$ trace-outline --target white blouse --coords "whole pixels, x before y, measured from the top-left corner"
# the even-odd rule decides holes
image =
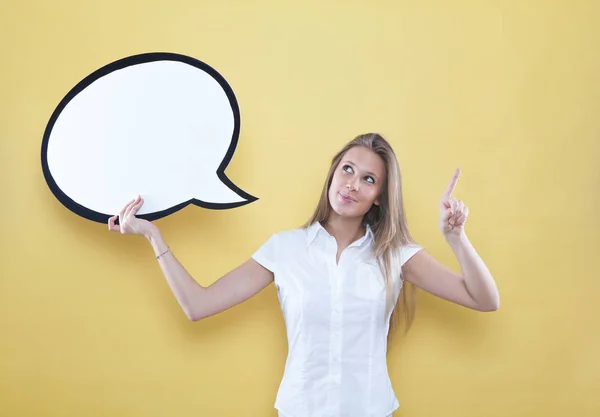
[[[387,338],[390,315],[385,316],[385,285],[378,264],[371,251],[373,235],[369,226],[364,236],[345,249],[336,264],[337,241],[318,222],[306,229],[302,228],[275,234],[252,255],[255,260],[274,273],[274,282],[285,321],[289,350],[284,372],[274,407],[287,417],[386,417],[399,407],[388,373],[386,360]],[[393,270],[395,281],[395,301],[402,286],[400,267],[422,248],[412,243],[399,249]]]

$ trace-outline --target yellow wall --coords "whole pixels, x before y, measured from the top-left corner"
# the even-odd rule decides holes
[[[355,134],[375,130],[387,136],[397,150],[402,166],[409,223],[416,238],[445,264],[458,266],[437,228],[437,202],[456,166],[464,170],[455,195],[471,207],[467,232],[493,272],[501,292],[501,310],[493,314],[476,313],[421,293],[416,325],[405,339],[396,339],[389,354],[390,373],[401,405],[395,416],[545,416],[599,416],[600,337],[598,331],[600,281],[596,266],[600,249],[600,32],[598,21],[600,5],[593,1],[392,1],[384,2],[178,1],[28,1],[4,0],[0,17],[1,248],[0,277],[0,416],[275,416],[273,404],[287,354],[283,323],[273,286],[241,306],[199,323],[188,322],[167,287],[149,246],[142,238],[110,234],[104,226],[74,216],[55,199],[43,180],[39,156],[43,131],[55,106],[76,82],[106,63],[138,52],[167,51],[188,54],[213,65],[231,83],[241,106],[242,130],[238,149],[227,172],[234,183],[261,200],[234,210],[212,211],[191,207],[157,222],[173,251],[199,282],[206,286],[247,258],[272,232],[295,227],[304,222],[315,204],[330,156]]]

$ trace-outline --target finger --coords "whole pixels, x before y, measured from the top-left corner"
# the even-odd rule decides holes
[[[119,215],[121,215],[125,214],[125,210],[127,210],[131,204],[132,205],[135,201],[135,197],[133,200],[129,200],[123,207],[120,212]]]
[[[130,213],[132,208],[137,204],[140,198],[140,196],[137,197],[129,202],[125,208],[124,215],[124,217],[128,217]]]
[[[122,209],[119,214],[119,220],[121,224],[125,215],[125,213],[130,204],[131,204],[136,200],[132,200],[126,204]]]
[[[445,208],[445,209],[442,213],[442,221],[444,222],[448,222],[451,217],[453,216],[453,212],[450,206],[449,208]]]
[[[460,169],[456,169],[452,178],[446,190],[443,195],[443,199],[450,199],[453,193],[459,179],[461,171]]]
[[[457,224],[459,219],[461,215],[462,217],[462,213],[456,213],[450,217],[448,221],[449,225],[453,226]]]
[[[466,215],[464,213],[460,216],[459,216],[455,223],[455,225],[460,226],[464,225],[464,224],[466,221]]]
[[[458,201],[454,199],[452,199],[453,213],[449,221],[450,224],[453,225],[458,223],[458,219],[463,215],[464,208],[464,204],[462,201]]]
[[[461,213],[457,220],[457,223],[455,224],[463,225],[466,221],[468,217],[469,211],[467,206],[463,206],[465,207],[461,210]]]
[[[139,196],[139,201],[131,206],[128,211],[127,215],[136,215],[140,208],[143,204],[144,202],[142,198],[140,197]]]
[[[457,200],[453,197],[451,197],[449,201],[453,215],[455,215],[459,209],[459,201]]]

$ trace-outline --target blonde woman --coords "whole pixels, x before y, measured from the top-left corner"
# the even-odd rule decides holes
[[[109,219],[108,230],[145,236],[151,244],[170,288],[190,320],[200,320],[228,309],[248,299],[274,281],[286,326],[289,352],[275,405],[280,417],[386,417],[399,407],[387,370],[386,355],[389,335],[402,314],[409,327],[414,307],[411,285],[454,303],[480,311],[493,311],[499,308],[499,294],[492,275],[468,239],[464,230],[469,208],[452,196],[460,173],[456,171],[440,200],[440,230],[456,256],[463,274],[458,274],[437,261],[412,239],[406,221],[403,206],[400,168],[394,150],[380,134],[363,134],[350,141],[333,159],[315,212],[303,227],[274,234],[245,262],[207,287],[200,286],[177,260],[153,224],[135,216],[143,203],[141,196],[128,203],[118,215]]]

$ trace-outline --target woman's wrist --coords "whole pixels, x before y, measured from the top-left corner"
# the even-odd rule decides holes
[[[155,225],[151,225],[148,231],[145,232],[144,235],[151,245],[156,255],[163,254],[168,248],[159,230]]]

